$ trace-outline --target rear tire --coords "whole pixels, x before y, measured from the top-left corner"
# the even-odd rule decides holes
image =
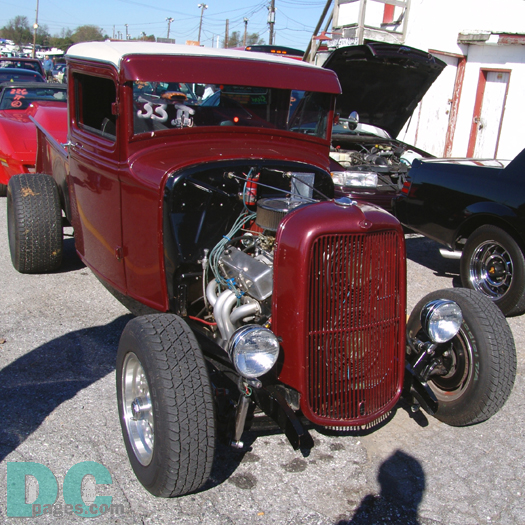
[[[501,310],[506,316],[517,315],[525,313],[525,260],[523,252],[512,236],[503,230],[493,225],[485,225],[474,231],[468,239],[463,250],[460,266],[461,281],[464,287],[479,291],[491,299]]]
[[[7,185],[3,184],[0,184],[0,197],[5,197],[7,194]]]
[[[121,337],[117,357],[117,395],[120,420],[125,444],[131,465],[138,479],[147,490],[156,496],[165,497],[181,496],[195,491],[202,487],[209,478],[213,463],[215,447],[215,421],[213,396],[205,359],[192,331],[181,318],[171,314],[154,314],[133,319],[127,325]]]
[[[424,304],[434,299],[449,299],[455,301],[461,308],[463,315],[463,322],[459,332],[452,340],[452,346],[448,354],[442,357],[442,364],[448,373],[440,375],[431,375],[428,384],[438,399],[438,409],[434,417],[452,426],[465,426],[485,421],[498,412],[510,395],[514,383],[516,371],[516,351],[511,330],[503,314],[490,299],[476,291],[464,289],[448,289],[433,292],[422,299],[413,310],[407,325],[407,332],[410,337],[418,337],[424,340],[428,339],[422,333],[419,313]]]
[[[45,174],[21,174],[11,178],[8,185],[7,198],[7,210],[9,246],[13,265],[16,270],[22,273],[43,273],[55,271],[60,267],[62,261],[63,245],[62,214],[57,186],[53,178]]]

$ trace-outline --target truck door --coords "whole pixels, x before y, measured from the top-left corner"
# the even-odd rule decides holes
[[[85,263],[94,271],[119,290],[125,292],[126,284],[122,248],[121,207],[119,172],[119,154],[116,129],[117,120],[115,114],[117,89],[113,78],[74,72],[69,81],[73,83],[70,93],[70,184],[71,212],[77,250]]]

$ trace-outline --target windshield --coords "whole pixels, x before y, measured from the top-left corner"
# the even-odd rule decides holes
[[[189,127],[234,126],[277,129],[312,135],[324,139],[327,135],[327,123],[331,100],[330,94],[251,86],[199,84],[159,82],[143,82],[137,81],[133,83],[134,134],[148,133],[170,129],[180,129]]]
[[[24,69],[31,70],[41,73],[43,69],[37,61],[32,61],[20,59],[15,59],[11,60],[7,59],[0,59],[0,68],[20,68]]]
[[[19,87],[5,87],[0,97],[0,109],[25,109],[34,101],[55,101],[67,102],[67,93],[65,88],[57,87],[43,87],[49,84],[45,84],[42,88],[32,87],[25,88]]]
[[[334,121],[332,131],[332,136],[337,135],[372,135],[387,139],[391,138],[388,132],[379,127],[360,122],[358,123],[350,119],[337,118]]]

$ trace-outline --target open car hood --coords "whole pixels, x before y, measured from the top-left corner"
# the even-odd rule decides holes
[[[342,94],[337,99],[336,111],[343,117],[348,117],[352,111],[357,111],[360,122],[368,123],[386,130],[393,137],[397,136],[431,85],[447,64],[430,54],[417,49],[401,45],[375,42],[362,45],[344,47],[334,50],[322,67],[335,71],[342,87]]]

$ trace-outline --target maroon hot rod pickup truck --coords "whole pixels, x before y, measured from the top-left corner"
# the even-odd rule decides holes
[[[276,422],[296,449],[314,446],[308,427],[344,430],[371,426],[386,419],[403,395],[414,409],[421,406],[449,425],[467,425],[487,420],[503,406],[511,391],[515,376],[516,356],[512,335],[503,315],[487,297],[470,290],[443,290],[424,297],[406,322],[406,267],[404,237],[399,221],[380,208],[346,198],[334,199],[334,185],[329,172],[330,137],[339,82],[335,73],[304,63],[261,54],[165,44],[127,43],[79,43],[68,50],[68,143],[62,144],[38,123],[37,173],[11,177],[8,188],[8,232],[13,265],[21,272],[55,271],[61,263],[63,223],[72,224],[78,255],[107,288],[138,314],[125,328],[119,345],[116,368],[119,415],[128,456],[139,481],[153,494],[166,497],[186,494],[202,487],[211,475],[216,439],[227,436],[233,447],[242,448],[242,432],[268,417]]]

